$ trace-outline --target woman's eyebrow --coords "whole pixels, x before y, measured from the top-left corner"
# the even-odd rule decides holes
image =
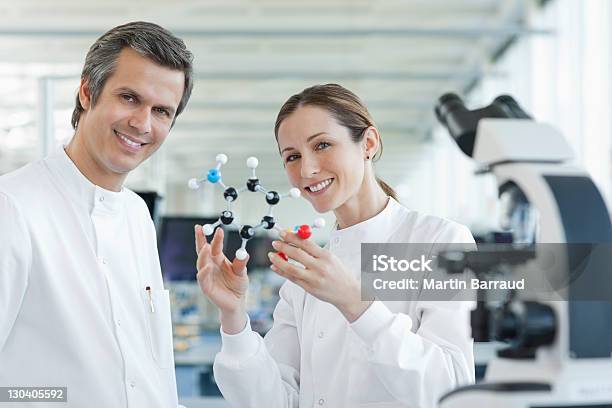
[[[313,139],[319,136],[328,133],[326,132],[319,132],[317,133],[312,135],[307,138],[307,142],[309,142]],[[281,152],[281,156],[285,151],[295,149],[292,147],[285,147]]]
[[[315,134],[310,136],[307,138],[307,142],[311,142],[310,141],[318,136],[325,134],[327,133],[325,132],[319,132]]]

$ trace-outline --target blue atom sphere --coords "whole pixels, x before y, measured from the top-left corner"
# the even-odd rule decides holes
[[[209,182],[214,183],[216,183],[220,178],[220,174],[218,170],[216,169],[210,169],[208,172],[207,178]]]

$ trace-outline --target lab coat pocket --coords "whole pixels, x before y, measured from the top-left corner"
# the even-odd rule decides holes
[[[143,296],[143,301],[145,305],[147,327],[152,355],[154,359],[160,368],[168,368],[172,365],[173,345],[172,325],[171,320],[169,290],[151,290],[149,299],[149,294],[145,292]]]

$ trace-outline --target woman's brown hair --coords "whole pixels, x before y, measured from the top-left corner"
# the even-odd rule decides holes
[[[339,124],[350,130],[352,142],[359,143],[363,140],[366,129],[372,126],[376,126],[372,117],[364,103],[352,92],[338,84],[323,84],[313,86],[305,89],[301,92],[290,97],[282,106],[277,116],[275,124],[275,135],[278,141],[278,133],[280,125],[283,121],[300,107],[306,105],[317,106],[325,109],[332,114]],[[376,180],[386,194],[397,200],[397,193],[386,183],[377,177]],[[383,146],[380,139],[380,148],[373,159],[373,161],[377,161],[382,154]]]

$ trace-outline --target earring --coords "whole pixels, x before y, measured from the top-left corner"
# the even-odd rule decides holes
[[[370,156],[368,156],[370,155],[366,156],[366,160],[370,160]]]

